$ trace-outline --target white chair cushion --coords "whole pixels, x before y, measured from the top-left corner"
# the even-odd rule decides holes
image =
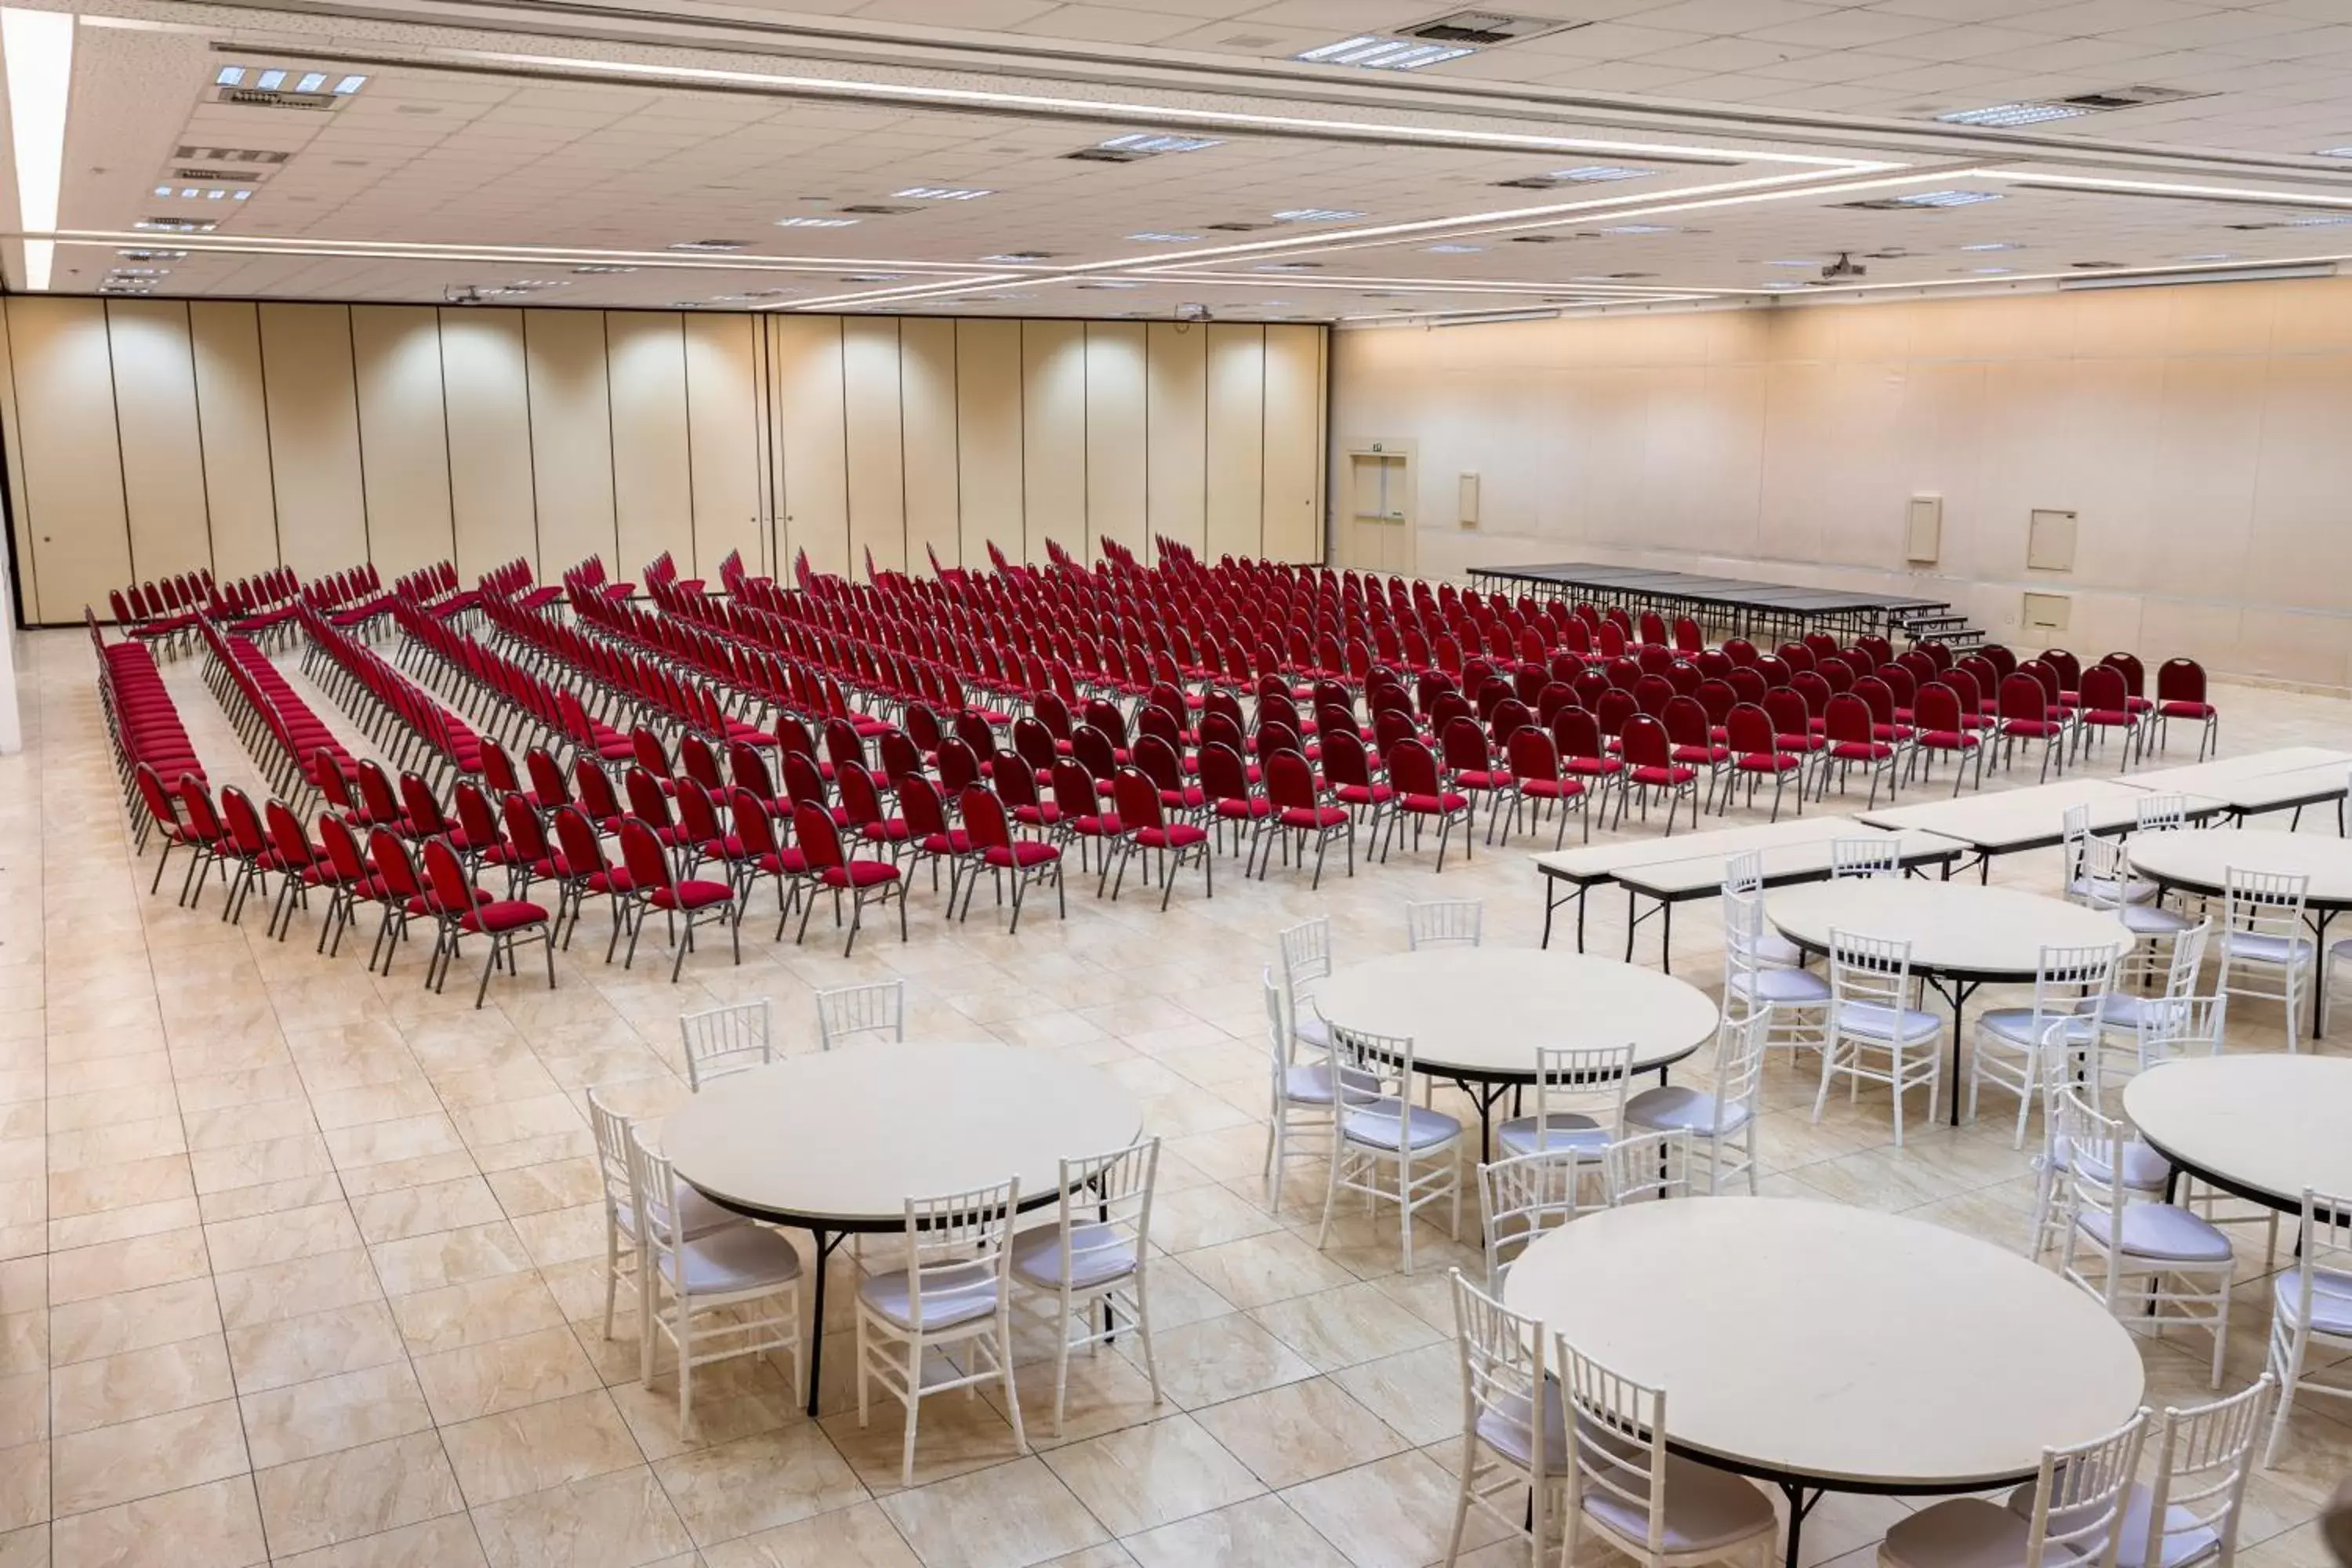
[[[2145,935],[2168,936],[2189,930],[2195,922],[2178,911],[2157,905],[2130,904],[2119,911],[2122,921],[2129,931]]]
[[[2130,1203],[2122,1209],[2120,1251],[2135,1258],[2197,1263],[2221,1263],[2232,1258],[2231,1246],[2225,1235],[2205,1219],[2183,1208],[2161,1203]],[[2076,1221],[2085,1234],[2103,1247],[2110,1246],[2111,1216],[2102,1211],[2083,1214]]]
[[[1768,967],[1757,971],[1752,979],[1746,973],[1734,973],[1727,979],[1726,991],[1769,1005],[1816,1005],[1827,1004],[1832,991],[1826,980],[1812,972],[1793,968]]]
[[[1030,1284],[1058,1290],[1066,1273],[1073,1289],[1086,1290],[1134,1274],[1138,1263],[1133,1248],[1115,1228],[1098,1224],[1082,1224],[1074,1230],[1075,1247],[1065,1247],[1062,1226],[1058,1222],[1017,1235],[1013,1243],[1011,1267],[1013,1273]]]
[[[803,1271],[799,1255],[789,1241],[777,1233],[753,1226],[737,1224],[687,1241],[665,1265],[664,1273],[688,1296],[722,1295],[779,1288],[796,1279]]]
[[[2029,1522],[2008,1509],[1979,1498],[1958,1498],[1933,1504],[1897,1522],[1888,1531],[1879,1551],[1879,1563],[1896,1568],[2023,1568],[2031,1533]],[[2073,1561],[2063,1553],[2058,1562]]]
[[[2161,1025],[2180,1009],[2180,1002],[2156,996],[2142,996],[2121,992],[2110,992],[2101,1005],[2099,1016],[2105,1024],[2113,1028],[2137,1030],[2147,1026]]]
[[[2122,1502],[2116,1568],[2177,1568],[2214,1550],[2219,1544],[2218,1533],[2198,1523],[2194,1511],[2177,1504],[2168,1508],[2160,1559],[2150,1563],[2147,1554],[2149,1517],[2153,1497],[2147,1485],[2135,1481]],[[2090,1522],[2096,1511],[2090,1510],[2061,1510],[2051,1518],[2052,1534],[2068,1535]],[[2009,1510],[2030,1522],[2039,1489],[2033,1481],[2014,1489],[2008,1500]],[[2087,1546],[2099,1538],[2088,1538],[2082,1544]]]
[[[1839,1032],[1874,1040],[1893,1041],[1898,1038],[1907,1044],[1935,1039],[1942,1031],[1942,1021],[1937,1015],[1906,1007],[1899,1011],[1881,1004],[1852,1003],[1836,1008],[1836,1026]]]
[[[2154,883],[2135,879],[2123,883],[2113,879],[2092,877],[2078,877],[2069,885],[2068,895],[2074,900],[2095,900],[2111,906],[2120,901],[2137,904],[2149,902],[2158,897],[2159,889]]]
[[[1461,1135],[1463,1126],[1456,1119],[1423,1107],[1411,1105],[1393,1100],[1380,1100],[1360,1107],[1351,1106],[1341,1111],[1340,1120],[1343,1134],[1351,1141],[1390,1150],[1399,1150],[1402,1139],[1416,1150],[1441,1144]]]
[[[1708,1551],[1777,1530],[1777,1520],[1770,1501],[1755,1484],[1740,1477],[1675,1456],[1668,1456],[1665,1466],[1666,1503],[1662,1542],[1667,1554]],[[1590,1516],[1620,1534],[1640,1542],[1647,1536],[1646,1477],[1620,1473],[1614,1479],[1630,1487],[1641,1500],[1623,1498],[1594,1485],[1583,1494],[1583,1508]]]
[[[2031,1007],[1990,1009],[1979,1014],[1979,1027],[2002,1040],[2027,1048],[2039,1048],[2042,1043],[2041,1033],[2034,1028],[2035,1012]],[[2067,1037],[2073,1042],[2088,1043],[2093,1037],[2094,1028],[2090,1018],[2084,1017],[2069,1024]],[[2045,1023],[2058,1022],[2053,1015]]]
[[[1299,1009],[1294,1021],[1293,1033],[1298,1040],[1318,1048],[1328,1050],[1331,1045],[1328,1022],[1308,1005]]]
[[[1295,1065],[1285,1068],[1285,1095],[1290,1101],[1313,1105],[1329,1105],[1334,1099],[1332,1068],[1328,1065]],[[1379,1080],[1370,1075],[1349,1068],[1343,1075],[1350,1100],[1364,1101],[1379,1099]]]
[[[1533,1434],[1528,1418],[1529,1402],[1524,1395],[1511,1394],[1498,1400],[1495,1407],[1482,1412],[1475,1426],[1478,1435],[1489,1446],[1523,1469],[1531,1468]],[[1544,1389],[1545,1470],[1549,1475],[1564,1475],[1568,1468],[1566,1429],[1559,1384],[1547,1377]]]
[[[1506,1121],[1495,1129],[1496,1142],[1509,1155],[1517,1156],[1546,1151],[1571,1150],[1596,1154],[1610,1142],[1607,1131],[1589,1116],[1567,1112],[1550,1112],[1547,1117],[1525,1116]]]
[[[2171,1168],[2169,1162],[2151,1146],[2136,1140],[2123,1144],[2123,1184],[2133,1191],[2161,1192],[2168,1184]],[[2068,1168],[2068,1150],[2063,1141],[2053,1138],[2048,1158],[2053,1169],[2063,1172]],[[2095,1181],[2105,1180],[2108,1173],[2105,1162],[2097,1159],[2086,1160],[2084,1173]]]
[[[2247,932],[2229,932],[2222,935],[2221,944],[2223,952],[2233,957],[2271,965],[2300,967],[2309,963],[2314,955],[2314,943],[2302,938],[2290,938]]]
[[[1686,1130],[1698,1133],[1728,1131],[1745,1124],[1750,1116],[1748,1105],[1738,1102],[1721,1110],[1722,1124],[1717,1128],[1718,1105],[1715,1095],[1684,1084],[1654,1087],[1632,1097],[1626,1103],[1623,1119],[1628,1126],[1646,1131]]]
[[[2329,1335],[2352,1336],[2352,1273],[2324,1268],[2317,1271],[2313,1286],[2312,1329]],[[2292,1322],[2297,1317],[2303,1269],[2299,1265],[2283,1271],[2274,1280],[2274,1302],[2281,1319]]]
[[[992,1264],[978,1260],[934,1274],[925,1280],[920,1327],[926,1331],[940,1331],[993,1314],[998,1303],[998,1278]],[[912,1331],[916,1327],[908,1271],[899,1270],[868,1277],[858,1288],[861,1303],[895,1325]]]
[[[751,1223],[745,1217],[719,1206],[692,1187],[682,1187],[679,1212],[685,1236],[689,1239],[729,1227]],[[625,1200],[615,1203],[614,1219],[623,1234],[634,1240],[639,1236],[634,1205]]]
[[[1755,942],[1755,953],[1759,962],[1769,965],[1793,967],[1801,966],[1806,955],[1804,950],[1776,932],[1766,931],[1759,934]]]

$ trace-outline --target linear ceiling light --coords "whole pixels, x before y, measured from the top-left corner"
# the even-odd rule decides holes
[[[5,56],[20,223],[26,232],[46,235],[57,229],[76,19],[71,14],[0,7],[0,50]],[[47,237],[24,241],[26,289],[45,291],[49,286],[55,244]]]
[[[2010,181],[2036,186],[2098,192],[2102,190],[2273,203],[2288,206],[2352,208],[2352,197],[2320,195],[2299,191],[2182,184],[2108,177],[2056,174],[2028,167],[1981,168],[1972,171],[1978,177]]]
[[[1471,47],[1374,35],[1357,35],[1297,53],[1291,58],[1306,63],[1352,66],[1376,69],[1415,70],[1475,53]]]
[[[2110,277],[2059,279],[2057,288],[2062,291],[2145,287],[2332,278],[2338,274],[2338,265],[2329,262],[2294,265],[2248,268],[2231,270],[2193,271]]]
[[[1941,122],[1988,128],[2014,128],[2085,116],[2095,111],[2083,105],[2043,102],[2011,102],[1980,108],[1944,112],[1934,117]]]

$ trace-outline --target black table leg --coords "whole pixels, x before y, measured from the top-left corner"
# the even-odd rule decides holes
[[[1980,985],[1980,982],[1952,980],[1948,984],[1942,979],[1928,975],[1926,982],[1947,999],[1953,1010],[1953,1036],[1949,1078],[1949,1125],[1956,1127],[1959,1124],[1960,1093],[1960,1058],[1965,1007],[1968,1000]]]
[[[807,1367],[808,1386],[805,1411],[811,1420],[818,1416],[824,1320],[827,1262],[847,1234],[811,1226],[811,1235],[816,1245],[814,1273],[813,1330],[810,1337]]]
[[[1803,1520],[1824,1494],[1816,1489],[1809,1499],[1801,1486],[1785,1481],[1779,1484],[1789,1506],[1789,1513],[1783,1568],[1798,1568],[1801,1548]]]
[[[2323,910],[2311,914],[2315,935],[2311,1038],[2315,1045],[2324,1036],[2324,1006],[2326,991],[2327,930],[2336,912],[2333,910]]]

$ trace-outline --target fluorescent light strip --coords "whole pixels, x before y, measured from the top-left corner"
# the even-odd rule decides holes
[[[1746,289],[1718,289],[1614,280],[1603,282],[1572,281],[1486,280],[1362,275],[1314,277],[1288,276],[1280,279],[1278,287],[1352,290],[1377,289],[1441,292],[1559,294],[1563,292],[1612,291],[1651,293],[1665,289],[1679,293],[1693,292],[1738,295],[1753,291]],[[1265,289],[1275,284],[1264,275],[1196,273],[1179,275],[1145,275],[1146,280],[1164,285],[1227,287]]]
[[[786,308],[797,310],[814,310],[850,305],[861,306],[887,302],[908,302],[937,295],[957,295],[1011,283],[1037,281],[1035,274],[992,273],[880,289],[785,302],[767,308]]]
[[[2352,197],[2317,195],[2304,192],[2180,184],[2097,176],[2074,176],[2051,174],[2030,168],[1995,168],[1972,171],[1980,177],[2089,191],[2108,190],[2271,203],[2285,205],[2352,209]]]
[[[945,263],[865,258],[782,257],[744,253],[711,254],[702,258],[674,252],[349,240],[312,240],[291,237],[226,237],[215,239],[173,239],[193,248],[226,253],[566,266],[622,260],[633,267],[727,271],[821,272],[928,268],[944,277],[958,269]],[[123,231],[59,231],[40,237],[67,244],[111,246],[153,244],[146,234]]]
[[[76,21],[72,14],[0,6],[0,50],[5,56],[19,218],[24,230],[44,234],[57,229]],[[25,240],[25,280],[27,290],[41,291],[49,288],[54,255],[53,242],[44,238]]]
[[[1778,175],[1685,189],[1677,197],[1707,196],[1700,200],[1617,197],[1391,225],[1207,248],[1162,258],[1138,258],[1072,267],[1069,271],[1174,268],[1204,258],[1231,258],[1299,249],[1321,251],[1362,248],[1387,244],[1404,235],[1433,234],[1454,240],[1571,226],[1597,215],[1616,218],[1631,218],[1795,198],[1808,199],[1858,191],[1973,177],[1979,170],[1917,173],[1824,184],[1816,175]]]
[[[1399,142],[1496,151],[1583,150],[1653,154],[1681,159],[1717,157],[1730,163],[1771,163],[1829,171],[1862,171],[1894,166],[1866,160],[1745,148],[1737,149],[1492,132],[1136,103],[924,85],[483,50],[427,50],[413,63],[427,68],[439,58],[538,69],[598,72],[676,82],[824,93],[917,103],[1020,109],[1149,126],[1175,123],[1244,131],[1254,129],[1377,135]]]

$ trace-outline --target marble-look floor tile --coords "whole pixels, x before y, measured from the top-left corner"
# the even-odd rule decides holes
[[[1108,1532],[1039,1459],[1031,1458],[884,1497],[879,1506],[914,1548],[925,1568],[1021,1568],[1105,1541]]]
[[[256,1568],[268,1560],[261,1522],[250,1479],[241,1475],[58,1520],[53,1526],[53,1568]]]
[[[225,1400],[59,1437],[53,1447],[52,1501],[58,1517],[78,1514],[243,1473],[250,1468],[235,1401]]]
[[[259,1471],[254,1478],[270,1550],[278,1558],[367,1537],[426,1520],[458,1513],[465,1506],[438,1435],[425,1432]]]

